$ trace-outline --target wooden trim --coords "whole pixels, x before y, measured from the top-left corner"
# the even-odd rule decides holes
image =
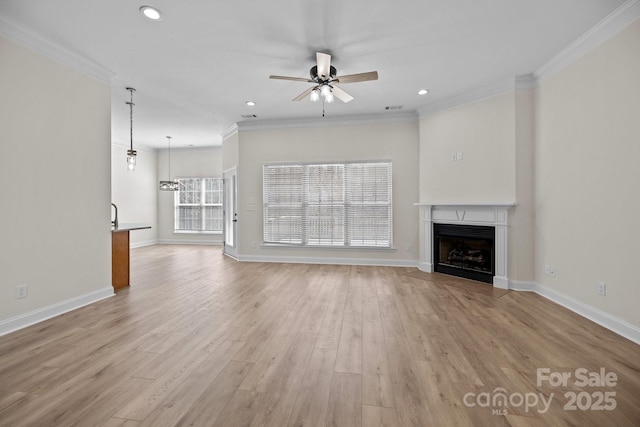
[[[130,235],[129,231],[112,232],[112,284],[115,291],[128,287],[130,283]]]

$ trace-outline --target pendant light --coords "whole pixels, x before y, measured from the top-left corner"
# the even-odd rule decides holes
[[[160,181],[159,186],[159,190],[164,191],[179,191],[179,182],[175,180],[171,180],[170,162],[171,156],[171,148],[170,144],[171,136],[167,136],[168,144],[168,176],[169,180],[165,181]]]
[[[131,87],[127,87],[126,90],[130,91],[130,101],[125,103],[130,106],[130,148],[127,152],[127,168],[130,172],[135,170],[136,162],[137,151],[133,150],[133,106],[135,105],[133,102],[133,94],[136,90]]]

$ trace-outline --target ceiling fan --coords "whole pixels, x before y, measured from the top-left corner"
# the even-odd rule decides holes
[[[334,96],[346,104],[355,98],[334,84],[339,83],[343,84],[375,80],[379,79],[377,71],[346,75],[337,77],[336,70],[331,64],[331,55],[317,51],[316,56],[317,64],[310,69],[310,79],[304,78],[271,75],[270,79],[288,80],[314,83],[314,86],[309,88],[293,99],[293,101],[299,101],[309,96],[311,101],[316,102],[322,97],[325,102],[330,103],[334,101]]]

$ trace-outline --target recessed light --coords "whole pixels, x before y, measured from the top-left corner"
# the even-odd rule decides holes
[[[139,10],[143,15],[149,19],[156,21],[161,20],[162,16],[161,12],[157,9],[153,7],[149,6],[141,6]]]
[[[246,101],[246,105],[251,107],[256,105],[257,104],[253,101]]]
[[[428,89],[420,89],[418,92],[419,95],[424,95],[428,93],[429,92]]]

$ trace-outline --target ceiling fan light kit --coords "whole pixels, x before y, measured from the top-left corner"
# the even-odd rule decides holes
[[[310,79],[273,75],[269,76],[272,79],[296,81],[311,83],[316,85],[306,90],[292,100],[299,101],[309,96],[310,101],[317,102],[321,97],[325,103],[332,103],[335,97],[344,103],[351,102],[354,98],[335,84],[338,83],[342,84],[378,80],[378,75],[377,71],[368,72],[341,76],[337,76],[337,71],[335,67],[331,65],[331,55],[320,52],[316,52],[316,59],[317,64],[310,69]]]

